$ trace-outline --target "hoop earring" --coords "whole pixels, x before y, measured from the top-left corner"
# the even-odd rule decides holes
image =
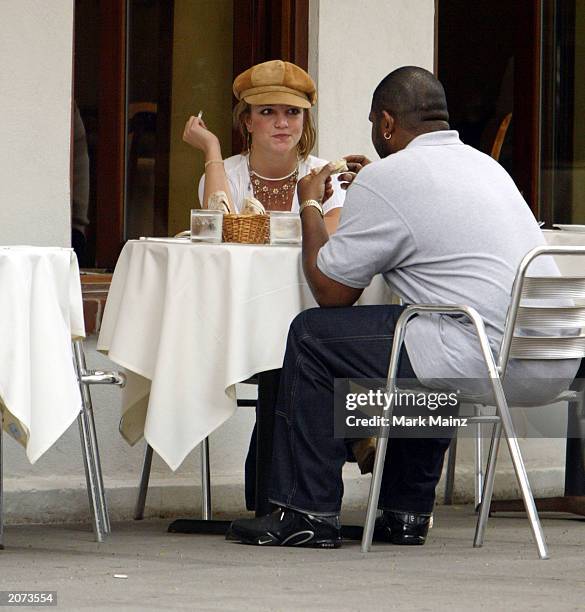
[[[245,141],[246,151],[249,152],[251,151],[252,143],[252,137],[250,132],[246,129],[245,136]]]
[[[384,135],[383,135],[386,140],[390,140],[392,136],[393,135],[389,132],[384,132]]]

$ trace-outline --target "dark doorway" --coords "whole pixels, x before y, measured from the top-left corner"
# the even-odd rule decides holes
[[[438,75],[445,86],[453,128],[458,130],[463,141],[487,153],[492,153],[498,132],[505,132],[499,155],[499,161],[510,173],[536,215],[538,210],[539,130],[540,2],[533,0],[474,2],[466,0],[439,0],[437,26]],[[511,115],[511,121],[506,129],[505,120]]]

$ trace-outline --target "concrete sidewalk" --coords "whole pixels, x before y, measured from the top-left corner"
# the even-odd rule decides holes
[[[6,550],[0,552],[0,590],[50,590],[58,592],[58,609],[189,610],[432,610],[517,609],[578,610],[585,606],[585,521],[565,516],[544,518],[544,528],[552,559],[539,561],[525,517],[499,516],[490,518],[485,547],[472,549],[475,515],[470,506],[439,507],[425,547],[376,546],[369,555],[361,555],[358,542],[346,542],[340,550],[262,549],[224,541],[221,536],[166,534],[167,520],[117,523],[106,543],[96,544],[88,527],[81,525],[8,525],[5,535]],[[362,516],[344,516],[344,523],[360,524]],[[117,573],[128,578],[114,578]]]

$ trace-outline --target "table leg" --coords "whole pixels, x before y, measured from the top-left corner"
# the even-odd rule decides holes
[[[209,460],[209,438],[207,437],[200,443],[201,457],[201,484],[202,506],[202,518],[207,521],[212,520],[211,495],[210,467]]]
[[[153,454],[153,449],[147,442],[145,446],[145,451],[141,476],[139,487],[139,494],[136,503],[134,514],[134,520],[142,520],[144,517],[144,513],[147,494],[151,470]]]

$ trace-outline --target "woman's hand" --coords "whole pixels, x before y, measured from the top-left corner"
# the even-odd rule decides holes
[[[319,202],[323,202],[327,193],[326,186],[329,178],[329,185],[331,190],[330,174],[332,170],[332,164],[326,164],[323,168],[319,169],[315,168],[307,175],[297,182],[298,197],[299,203],[312,199]],[[330,197],[331,193],[327,196]]]
[[[341,173],[338,178],[341,184],[341,188],[345,190],[349,187],[359,172],[367,165],[372,162],[366,157],[362,155],[349,155],[344,157],[347,162],[349,172]]]
[[[210,153],[216,154],[220,147],[217,136],[208,130],[203,120],[192,115],[187,122],[183,134],[183,141],[197,149],[203,151],[206,156]]]

